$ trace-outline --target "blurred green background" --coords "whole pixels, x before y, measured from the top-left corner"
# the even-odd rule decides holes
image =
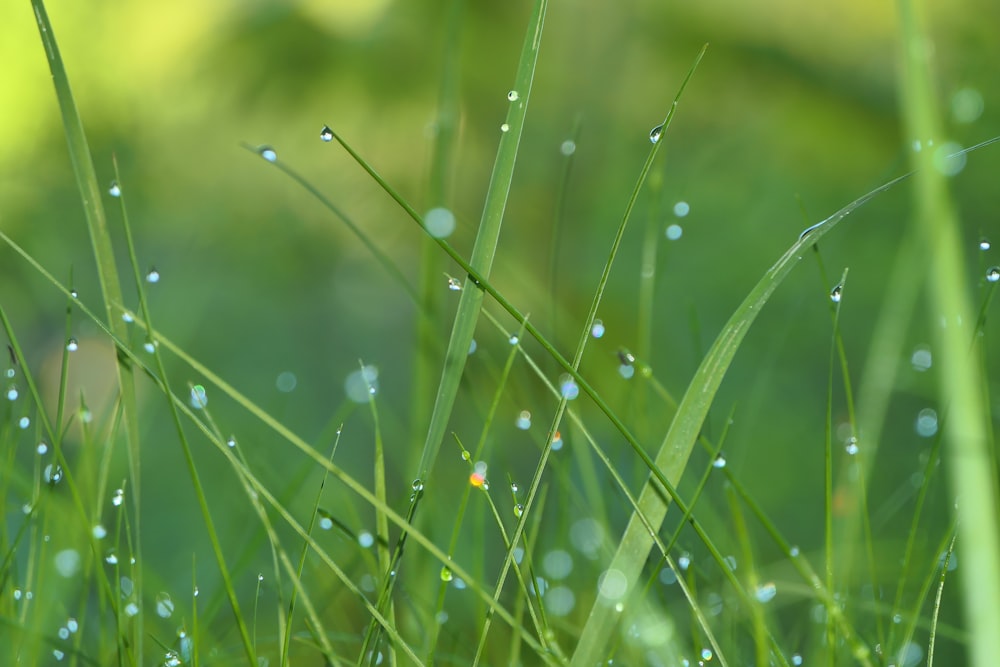
[[[317,446],[345,398],[344,380],[362,361],[379,367],[379,394],[396,500],[405,503],[423,435],[410,421],[416,309],[350,232],[302,189],[239,144],[269,144],[367,232],[416,284],[421,232],[339,146],[318,140],[322,125],[332,126],[420,211],[442,204],[454,210],[459,226],[451,241],[467,257],[474,238],[527,19],[529,3],[469,3],[461,12],[458,54],[445,63],[449,2],[374,1],[48,3],[100,177],[109,186],[116,154],[141,262],[163,275],[149,290],[155,321],[164,334]],[[679,398],[699,360],[735,306],[805,227],[910,167],[897,106],[897,16],[892,2],[555,2],[551,4],[494,275],[494,284],[569,352],[573,349],[617,224],[649,147],[648,132],[665,114],[683,76],[704,42],[710,48],[685,95],[656,167],[663,189],[641,196],[600,312],[608,333],[591,344],[584,371],[654,448],[661,440],[667,414],[643,388],[616,375],[616,350],[637,347],[636,307],[643,228],[658,225],[658,274],[651,364],[657,377]],[[823,439],[831,330],[827,292],[849,266],[840,321],[854,378],[861,373],[876,315],[893,296],[884,289],[900,239],[910,232],[906,184],[866,205],[821,243],[827,283],[809,256],[778,291],[748,337],[722,389],[709,429],[717,436],[731,408],[735,419],[724,448],[730,464],[792,541],[816,549],[821,540]],[[60,279],[72,279],[84,302],[98,311],[96,273],[46,62],[28,1],[0,5],[0,216],[1,227]],[[938,98],[948,140],[963,148],[1000,134],[999,4],[975,0],[930,5]],[[870,504],[887,541],[904,536],[909,514],[901,510],[932,441],[913,429],[920,409],[936,408],[933,374],[914,369],[909,354],[930,341],[928,317],[918,312],[909,332],[873,476]],[[170,545],[204,542],[163,402],[145,385],[144,476],[147,552],[164,578],[180,589],[190,580],[190,552]],[[46,370],[50,393],[62,348],[63,298],[7,247],[0,248],[0,295],[36,367]],[[521,364],[502,404],[489,458],[493,474],[528,482],[554,403]],[[973,154],[952,181],[967,240],[970,290],[999,255],[977,249],[980,237],[997,237],[997,179],[1000,151],[993,147]],[[233,433],[266,482],[286,490],[307,464],[240,410],[222,400],[209,404],[224,431]],[[471,449],[507,347],[503,337],[482,323],[453,427]],[[455,155],[442,202],[429,193],[430,168],[441,86],[448,65],[456,67],[459,109]],[[72,368],[91,405],[105,412],[113,359],[97,328],[77,317],[73,331],[83,344]],[[228,539],[238,544],[248,509],[219,457],[206,447],[200,464],[221,472],[211,499]],[[370,479],[370,418],[364,410],[350,417],[337,461],[362,479]],[[567,193],[553,302],[548,270],[559,179],[566,159],[559,149],[580,125]],[[626,470],[634,457],[602,419],[588,422]],[[440,478],[463,480],[456,448],[445,441]],[[952,496],[942,480],[931,489],[934,521],[943,522]],[[454,299],[442,275],[441,341],[447,341]],[[717,487],[703,510],[725,526],[725,499]],[[513,418],[524,408],[536,413],[531,433],[515,430]],[[118,202],[108,197],[109,221],[121,240]],[[177,364],[175,386],[204,381]],[[275,381],[285,371],[296,376],[294,390],[281,391]],[[683,226],[682,238],[668,242],[662,232],[670,223]],[[312,491],[288,495],[300,510],[308,509]],[[835,423],[847,420],[842,394],[836,394]],[[370,511],[343,520],[372,528]],[[683,219],[671,212],[680,200],[691,206]]]

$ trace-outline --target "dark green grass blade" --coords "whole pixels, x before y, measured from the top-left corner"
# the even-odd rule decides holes
[[[1000,495],[996,473],[995,446],[988,431],[989,414],[979,347],[969,348],[969,327],[961,324],[973,322],[974,314],[965,284],[968,273],[963,259],[960,224],[950,198],[946,177],[935,166],[935,152],[941,132],[931,78],[929,40],[926,24],[914,2],[899,1],[902,57],[901,81],[903,112],[907,141],[921,141],[925,149],[912,154],[913,163],[919,170],[913,192],[916,213],[915,228],[922,238],[929,260],[929,284],[933,318],[947,323],[947,327],[933,327],[941,353],[941,403],[948,406],[949,417],[945,426],[946,454],[953,493],[961,494],[957,505],[958,541],[964,560],[959,576],[969,637],[969,664],[985,665],[995,663],[1000,652],[1000,513],[997,500]]]

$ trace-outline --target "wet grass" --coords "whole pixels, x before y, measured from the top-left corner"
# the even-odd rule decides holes
[[[34,2],[101,278],[101,314],[3,232],[3,242],[66,299],[65,340],[56,406],[46,404],[16,325],[0,307],[10,352],[2,423],[0,659],[4,664],[498,664],[914,665],[933,660],[942,641],[980,665],[996,654],[997,544],[996,463],[981,342],[996,281],[980,279],[978,320],[971,296],[954,277],[969,275],[956,245],[958,219],[948,205],[947,184],[927,152],[914,154],[914,170],[871,191],[804,231],[753,285],[701,359],[685,390],[675,394],[651,366],[662,213],[639,205],[645,192],[662,204],[659,163],[686,88],[696,89],[701,50],[656,129],[631,193],[623,195],[622,214],[569,356],[558,349],[551,312],[527,316],[491,277],[543,36],[547,2],[536,2],[527,27],[476,241],[469,256],[430,232],[426,219],[332,126],[320,138],[342,148],[425,232],[418,290],[358,222],[270,149],[250,148],[303,188],[351,231],[418,308],[414,381],[405,406],[385,402],[372,367],[361,361],[355,374],[360,394],[334,411],[322,436],[311,443],[156,328],[128,217],[128,176],[114,167],[120,221],[139,308],[126,307],[93,162],[43,4]],[[847,269],[828,275],[818,243],[849,215],[912,176],[920,233],[902,247],[895,276],[912,275],[923,243],[943,247],[929,278],[932,313],[977,327],[944,327],[935,345],[944,357],[940,404],[947,407],[908,503],[904,545],[880,540],[871,484],[899,358],[921,292],[905,279],[884,309],[860,374],[851,365],[840,320],[853,289]],[[829,356],[825,396],[823,487],[796,491],[823,504],[821,538],[803,549],[800,531],[780,526],[723,453],[739,408],[718,404],[718,391],[759,314],[803,259],[816,265],[817,297],[830,303]],[[174,430],[156,441],[179,447],[195,509],[178,524],[208,535],[208,552],[171,544],[192,572],[190,590],[167,592],[162,582],[176,577],[146,567],[142,545],[156,531],[143,522],[142,503],[170,503],[142,492],[137,380],[154,391]],[[635,388],[625,405],[583,362],[606,334],[599,317],[610,278],[617,271],[633,271],[637,282],[636,352],[618,349],[619,372]],[[81,320],[95,326],[107,342],[118,397],[97,415],[69,391],[68,370],[77,347],[70,334]],[[519,453],[533,468],[527,484],[487,464],[510,437],[501,415],[525,375],[541,396],[517,417],[534,447]],[[454,158],[455,73],[445,68],[429,198],[434,206],[448,206],[447,175]],[[210,493],[195,442],[223,459],[246,540],[235,546],[218,528],[235,506]],[[922,63],[903,59],[911,136],[937,137]],[[942,456],[963,499],[946,521],[929,522],[927,505],[943,484]],[[251,441],[268,442],[300,467],[284,484],[272,483]],[[615,263],[631,218],[646,214],[639,271]],[[478,338],[507,344],[478,369],[489,380],[470,385],[465,367]],[[257,427],[237,442],[216,405],[235,407],[254,418]],[[455,405],[468,386],[481,406],[475,429],[458,427]],[[942,620],[945,594],[955,588],[965,605],[967,625]],[[386,453],[393,438],[415,442],[408,474]],[[346,442],[371,452],[364,474],[339,461]],[[460,2],[451,15],[450,50],[461,28]],[[371,427],[371,442],[359,443],[351,431],[362,421]],[[904,22],[904,44],[920,40],[919,23]],[[452,328],[446,347],[432,334],[443,322]],[[560,202],[550,236],[558,241],[564,221]],[[126,477],[116,480],[120,447],[124,447]],[[709,425],[711,413],[726,415],[717,435]],[[574,151],[563,144],[565,184]],[[262,559],[269,568],[251,576],[248,563]],[[554,286],[559,262],[553,254],[547,270]],[[440,304],[457,295],[453,319]],[[400,473],[412,479],[402,491],[393,484]],[[951,575],[957,553],[970,564]]]

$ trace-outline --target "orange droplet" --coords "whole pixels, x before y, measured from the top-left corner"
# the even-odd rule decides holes
[[[475,472],[470,475],[470,483],[475,487],[481,487],[485,481],[485,477],[481,473]]]

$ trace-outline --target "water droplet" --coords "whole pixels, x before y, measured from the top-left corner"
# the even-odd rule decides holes
[[[328,125],[324,125],[320,133],[320,137],[323,142],[330,142],[334,137],[333,131]]]
[[[297,378],[294,373],[288,371],[284,371],[277,376],[276,385],[277,390],[283,393],[289,393],[293,391],[297,385]]]
[[[524,505],[518,502],[513,508],[514,516],[519,519],[522,515],[524,510]]]
[[[319,525],[321,529],[327,531],[331,529],[334,525],[332,519],[328,516],[321,516],[319,521]]]
[[[512,493],[516,494],[519,490],[519,486],[516,482],[512,482],[511,485],[511,489]]]
[[[124,498],[124,492],[122,488],[117,488],[114,492],[112,496],[112,502],[115,507],[118,507],[122,505]]]
[[[30,418],[26,416],[19,418],[18,425],[22,430],[26,429],[30,426],[31,422]]]
[[[108,190],[109,194],[113,197],[120,197],[121,193],[120,187],[116,181],[112,181]]]
[[[58,484],[63,479],[63,469],[57,464],[47,464],[43,471],[43,479],[45,483],[52,485]]]
[[[345,392],[349,399],[357,403],[368,403],[372,395],[378,391],[378,370],[375,366],[367,365],[362,368],[349,373],[344,384]]]
[[[512,90],[507,93],[507,99],[512,102],[517,101],[519,98],[519,94],[516,90]]]
[[[916,432],[923,437],[932,437],[937,433],[938,427],[938,420],[936,411],[930,408],[924,408],[918,414],[915,426]]]
[[[257,578],[258,582],[263,582],[264,578],[263,574],[261,574],[259,573]]]
[[[510,128],[509,124],[505,123],[503,123],[500,128],[501,132],[504,133],[508,132]]]
[[[690,205],[685,201],[678,201],[673,208],[673,212],[676,217],[681,218],[687,216],[690,211]]]
[[[237,446],[237,442],[236,437],[232,435],[227,439],[226,443],[229,448],[234,448]]]
[[[678,557],[677,562],[678,567],[683,571],[686,571],[691,564],[691,557],[689,553],[685,553]]]
[[[7,399],[10,401],[15,401],[19,396],[19,392],[17,388],[11,385],[7,392]]]
[[[79,292],[75,289],[71,289],[70,292],[70,296],[74,299],[78,299],[79,297]]]
[[[727,463],[726,459],[722,453],[719,453],[712,462],[712,467],[720,469],[725,467]]]
[[[964,88],[955,92],[951,99],[951,110],[952,116],[956,123],[965,124],[971,123],[977,120],[983,112],[984,108],[984,101],[982,95],[978,90],[971,88]]]
[[[74,618],[70,617],[71,618],[67,619],[66,627],[69,632],[74,634],[78,631],[79,627],[78,621]]]
[[[843,285],[838,283],[830,292],[830,300],[834,303],[839,303],[842,297]]]
[[[606,331],[604,323],[599,319],[595,319],[592,325],[591,330],[591,335],[595,338],[599,339],[604,335]]]
[[[551,450],[556,451],[560,450],[563,446],[563,440],[560,432],[558,430],[552,438]]]
[[[755,592],[755,596],[760,603],[769,603],[776,595],[776,586],[774,582],[767,582],[758,586]]]
[[[193,409],[204,409],[207,405],[207,397],[205,388],[201,385],[195,385],[191,388],[190,395],[190,404]]]
[[[370,548],[374,543],[374,536],[370,532],[366,531],[359,532],[358,539],[359,545],[364,548]]]
[[[476,351],[477,347],[477,342],[474,338],[470,342],[469,350],[468,354],[470,355],[474,353]]]
[[[169,594],[165,592],[159,592],[155,599],[156,611],[157,615],[162,618],[169,618],[174,613],[174,604]]]
[[[579,395],[580,390],[573,377],[568,374],[565,374],[560,377],[560,395],[568,401],[576,399]]]
[[[68,341],[66,347],[67,351],[73,352],[78,350],[79,346],[77,339],[72,336]]]
[[[667,239],[672,241],[680,239],[683,233],[683,229],[680,225],[676,224],[671,224],[667,226],[665,231],[665,235]]]
[[[446,582],[451,582],[453,579],[453,574],[451,570],[446,566],[441,568],[440,577],[441,581]]]
[[[634,376],[635,372],[635,367],[630,364],[623,364],[619,366],[618,371],[621,377],[625,379],[630,379]]]
[[[454,231],[456,227],[456,220],[453,212],[446,208],[442,207],[436,207],[429,210],[424,217],[424,225],[426,230],[432,237],[441,239],[449,237]]]
[[[64,578],[69,578],[75,575],[79,570],[82,560],[79,552],[74,549],[67,549],[57,552],[54,559],[57,572]]]
[[[154,284],[159,282],[161,276],[159,272],[155,267],[151,267],[147,273],[145,278],[147,283]]]
[[[703,648],[700,653],[702,660],[706,661],[710,661],[713,657],[713,653],[711,649],[707,648]]]
[[[133,316],[130,313],[126,312],[122,314],[122,320],[127,323],[132,323],[134,320]]]
[[[134,602],[129,602],[124,609],[125,614],[129,617],[133,617],[137,615],[139,611],[138,605]]]
[[[995,283],[1000,281],[1000,266],[995,266],[988,269],[986,275],[986,279],[988,282]]]
[[[662,124],[655,127],[650,131],[649,138],[650,142],[654,144],[658,143],[661,137],[663,130],[663,126]]]
[[[915,349],[911,356],[911,364],[914,370],[920,372],[924,372],[930,369],[932,365],[932,353],[929,347],[925,345],[921,345]]]
[[[522,410],[519,414],[516,420],[516,427],[522,430],[526,430],[530,428],[531,422],[531,413],[527,410]]]
[[[634,364],[636,358],[628,350],[624,349],[619,349],[618,353],[618,358],[622,365],[626,365],[630,366]]]
[[[47,453],[48,449],[48,444],[41,442],[37,445],[36,450],[39,455],[43,455]]]
[[[93,419],[93,414],[89,409],[85,408],[81,408],[79,412],[79,417],[82,423],[91,423]]]
[[[846,440],[845,445],[845,450],[847,454],[853,456],[857,454],[859,450],[857,437],[851,436]]]
[[[462,291],[462,285],[460,281],[452,277],[448,277],[448,289],[452,291]]]
[[[471,455],[468,451],[463,449],[462,451],[461,458],[465,461],[470,461],[471,459]]]
[[[800,667],[803,663],[803,659],[801,655],[797,653],[791,655],[791,664],[795,667]]]
[[[955,142],[945,142],[935,150],[933,158],[934,167],[942,174],[946,176],[953,176],[961,172],[965,167],[967,160],[967,155],[963,152],[963,147]]]
[[[53,657],[58,661],[62,661],[65,656],[64,650],[57,649],[53,649],[52,652]]]
[[[92,529],[92,534],[94,538],[100,540],[107,536],[107,531],[105,527],[100,524],[96,524]]]
[[[569,156],[575,153],[576,145],[574,141],[570,140],[566,140],[562,142],[560,148],[560,152],[565,156]]]
[[[800,553],[800,550],[798,546],[792,546],[789,550],[789,555],[792,557],[798,557]]]
[[[413,480],[411,486],[412,490],[416,492],[420,492],[424,490],[424,483],[419,477]]]
[[[517,345],[519,342],[519,337],[515,334],[510,336],[509,341],[510,345]]]
[[[155,352],[155,343],[151,341],[146,341],[143,346],[144,349],[147,353],[152,354]]]
[[[980,238],[979,244],[979,248],[983,251],[987,251],[991,249],[991,241],[987,238]]]

